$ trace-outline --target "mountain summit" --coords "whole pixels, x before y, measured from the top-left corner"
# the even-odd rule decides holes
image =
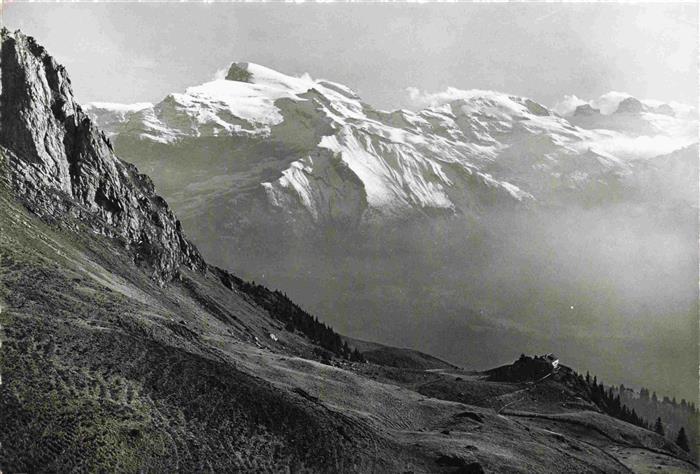
[[[249,63],[232,63],[226,75],[225,79],[233,81],[244,82],[251,82],[252,73],[248,71]]]

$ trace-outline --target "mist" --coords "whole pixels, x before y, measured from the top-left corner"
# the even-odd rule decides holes
[[[588,370],[607,382],[651,389],[693,400],[697,389],[696,355],[698,301],[697,214],[692,207],[657,208],[638,204],[620,203],[597,208],[569,207],[541,211],[514,209],[489,212],[486,217],[429,219],[368,231],[329,232],[322,236],[277,240],[240,250],[222,259],[221,251],[199,242],[207,256],[251,279],[285,290],[293,299],[344,334],[364,339],[421,350],[469,368],[484,369],[512,361],[522,353],[556,352],[565,364],[584,372]]]

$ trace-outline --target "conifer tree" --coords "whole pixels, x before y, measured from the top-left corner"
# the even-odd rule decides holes
[[[687,452],[689,451],[689,447],[688,438],[685,431],[684,427],[681,427],[678,434],[675,443],[682,449]]]
[[[654,431],[659,434],[663,436],[665,435],[665,432],[663,426],[662,421],[660,417],[658,417],[655,423],[654,427]]]

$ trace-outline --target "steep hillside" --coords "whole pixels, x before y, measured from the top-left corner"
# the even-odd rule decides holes
[[[373,364],[315,363],[313,347],[302,337],[288,332],[242,292],[225,289],[215,272],[199,273],[184,269],[180,280],[159,286],[144,272],[134,268],[130,253],[110,239],[49,225],[32,216],[3,190],[0,217],[3,345],[1,402],[3,431],[0,464],[5,472],[50,472],[71,470],[140,472],[243,471],[284,472],[288,469],[310,472],[566,472],[628,472],[628,452],[643,458],[642,466],[675,466],[680,473],[695,471],[677,449],[627,424],[575,407],[553,417],[542,406],[558,407],[558,384],[544,387],[535,395],[542,398],[534,410],[503,416],[492,411],[519,396],[520,386],[468,380],[472,377],[387,368]],[[423,376],[439,380],[419,389],[394,379],[414,380]],[[453,401],[452,393],[471,396],[476,407]],[[388,372],[395,378],[378,378],[370,374]]]
[[[280,288],[310,312],[323,315],[344,334],[431,353],[443,359],[480,368],[507,362],[523,349],[565,351],[609,379],[624,378],[629,385],[653,384],[657,389],[687,397],[696,391],[695,346],[697,303],[697,187],[696,172],[697,112],[691,107],[636,99],[624,94],[609,94],[588,102],[574,98],[551,109],[525,97],[490,91],[453,89],[433,94],[415,92],[418,110],[381,111],[373,107],[345,86],[307,76],[294,77],[251,63],[234,63],[217,79],[167,96],[157,104],[91,104],[85,109],[103,125],[120,156],[149,174],[181,218],[183,227],[209,262],[270,287]],[[649,346],[648,356],[621,361],[611,373],[604,373],[617,344]],[[579,120],[589,107],[597,114],[587,122]]]
[[[670,153],[649,158],[635,163],[634,179],[636,183],[635,188],[639,190],[641,199],[652,201],[661,206],[678,208],[683,205],[695,207],[698,199],[697,186],[699,181],[698,168],[699,151],[697,142],[696,144],[681,148]]]
[[[265,311],[235,286],[222,284],[225,273],[207,266],[183,236],[175,219],[146,177],[114,157],[104,137],[74,103],[66,73],[31,38],[2,31],[2,170],[0,227],[2,323],[4,337],[2,355],[2,453],[0,465],[9,472],[52,472],[69,470],[180,471],[260,470],[285,465],[302,470],[351,469],[385,464],[376,453],[384,450],[373,443],[373,453],[362,456],[361,426],[333,414],[293,392],[281,389],[240,369],[221,348],[233,342],[314,358],[315,347],[303,336],[285,330],[274,311]],[[315,442],[321,432],[329,444]]]
[[[380,449],[364,433],[366,428],[311,402],[295,392],[278,387],[256,376],[254,370],[240,370],[234,358],[222,348],[229,344],[275,346],[274,351],[314,357],[310,345],[300,337],[284,331],[271,317],[240,294],[225,289],[211,273],[202,274],[184,270],[178,283],[169,283],[164,290],[132,265],[131,253],[107,238],[95,238],[83,228],[73,232],[47,226],[14,203],[3,190],[1,219],[1,285],[3,341],[2,356],[2,426],[0,464],[4,472],[58,472],[71,470],[136,472],[211,471],[276,469],[281,465],[314,471],[372,469],[377,465],[392,466],[379,458],[393,459],[395,446],[387,440]],[[268,334],[280,334],[274,344]]]

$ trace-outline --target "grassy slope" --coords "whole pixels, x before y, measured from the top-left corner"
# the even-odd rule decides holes
[[[344,338],[351,348],[356,348],[360,351],[367,361],[380,365],[406,369],[417,369],[421,370],[436,369],[451,369],[456,368],[456,366],[438,358],[412,349],[390,347],[381,344],[345,337]]]
[[[131,266],[123,251],[107,242],[52,228],[32,217],[3,191],[0,204],[0,291],[4,335],[0,416],[3,472],[64,471],[68,469],[136,471],[139,467],[150,471],[249,470],[274,470],[282,465],[315,470],[344,470],[379,465],[389,468],[399,449],[388,442],[370,442],[363,434],[366,428],[289,390],[284,390],[239,369],[223,357],[218,347],[223,339],[266,342],[267,333],[280,330],[271,319],[210,276],[190,275],[182,282],[161,290]],[[302,354],[309,350],[300,338],[288,334],[280,338],[279,350]]]
[[[634,460],[652,455],[643,442],[636,448],[623,442],[629,426],[604,416],[602,420],[623,434],[599,441],[597,432],[583,423],[559,423],[565,435],[555,433],[537,417],[499,415],[485,403],[481,409],[450,398],[455,375],[383,367],[378,365],[340,363],[337,368],[309,360],[313,349],[303,338],[285,331],[244,295],[224,288],[213,274],[184,273],[183,278],[161,289],[133,266],[126,250],[99,236],[87,235],[76,224],[48,225],[26,212],[0,184],[0,320],[3,331],[0,397],[0,465],[4,472],[60,472],[71,470],[137,472],[256,471],[375,472],[469,472],[477,463],[488,472],[627,472],[626,466],[608,452],[612,449],[636,449]],[[493,385],[486,388],[488,398],[509,392],[509,385]],[[427,393],[420,376],[442,388]],[[460,389],[475,392],[477,385]]]

